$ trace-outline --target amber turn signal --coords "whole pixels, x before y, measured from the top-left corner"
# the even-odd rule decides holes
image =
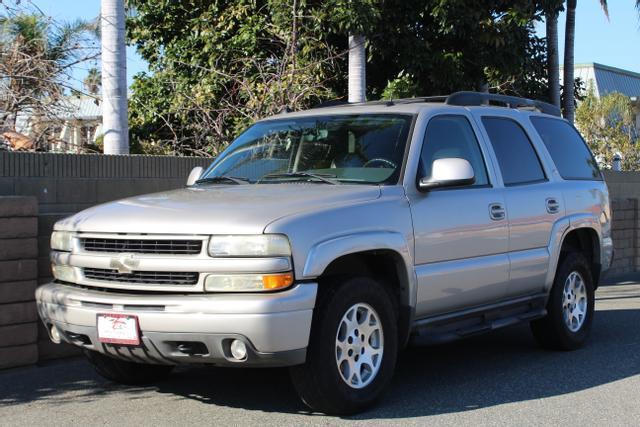
[[[264,290],[274,290],[286,288],[293,284],[293,273],[282,273],[280,274],[263,275],[263,284]]]

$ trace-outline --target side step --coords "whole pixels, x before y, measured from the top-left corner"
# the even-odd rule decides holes
[[[537,319],[546,316],[546,294],[542,294],[499,303],[432,317],[421,319],[414,322],[411,340],[415,344],[429,344],[446,342],[491,331],[520,323]]]

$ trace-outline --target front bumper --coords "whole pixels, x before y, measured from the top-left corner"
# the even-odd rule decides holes
[[[84,289],[53,282],[39,287],[35,293],[39,315],[49,331],[52,325],[57,328],[62,340],[86,349],[137,362],[161,364],[206,363],[239,366],[290,366],[303,363],[305,359],[317,289],[317,283],[298,284],[286,291],[260,294],[173,294],[169,295],[127,294]],[[137,315],[139,322],[142,345],[134,347],[100,343],[97,336],[96,321],[98,313],[116,313]],[[248,355],[245,361],[237,361],[230,355],[229,344],[234,339],[240,339],[247,345]]]

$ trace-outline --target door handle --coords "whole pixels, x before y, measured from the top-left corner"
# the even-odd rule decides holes
[[[489,205],[490,218],[493,220],[497,221],[504,220],[506,216],[506,211],[504,207],[501,203],[493,203]]]
[[[555,214],[559,212],[560,210],[560,205],[558,201],[554,198],[549,198],[547,199],[546,200],[546,208],[547,212],[551,214]]]

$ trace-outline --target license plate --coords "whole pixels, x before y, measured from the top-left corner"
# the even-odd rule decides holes
[[[135,346],[140,344],[140,338],[138,320],[137,316],[124,314],[97,314],[97,326],[98,338],[100,342],[104,343],[126,345],[133,345]]]

